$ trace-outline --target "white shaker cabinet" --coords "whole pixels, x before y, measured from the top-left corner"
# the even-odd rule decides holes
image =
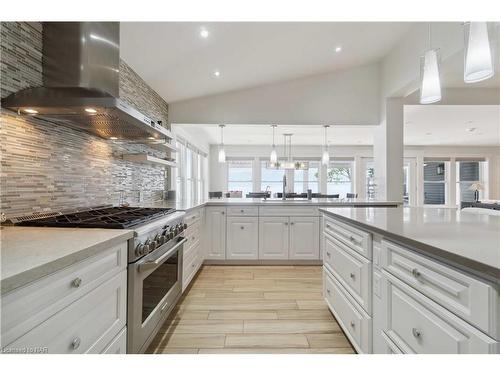
[[[289,217],[260,217],[259,226],[259,259],[279,259],[281,260],[288,259],[289,253]]]
[[[224,260],[226,251],[226,207],[207,207],[205,214],[205,244],[206,254],[205,259],[212,260]]]
[[[232,216],[227,218],[227,232],[226,255],[226,259],[258,259],[258,217],[238,216]]]
[[[299,259],[303,260],[314,259],[319,259],[319,217],[290,217],[289,229],[290,231],[290,236],[289,259]]]

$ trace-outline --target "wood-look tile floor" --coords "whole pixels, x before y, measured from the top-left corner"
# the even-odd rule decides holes
[[[148,349],[147,353],[201,353],[331,353],[346,354],[354,351],[327,307],[322,296],[322,266],[204,266],[190,287],[160,330]]]

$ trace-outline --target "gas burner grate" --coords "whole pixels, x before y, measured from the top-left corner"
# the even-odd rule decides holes
[[[165,216],[174,212],[176,209],[166,208],[152,208],[130,207],[105,207],[70,213],[24,221],[17,223],[17,225],[26,226],[66,227],[97,228],[124,229],[137,226]]]

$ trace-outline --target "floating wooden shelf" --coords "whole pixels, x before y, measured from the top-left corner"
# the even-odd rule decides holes
[[[176,147],[170,143],[166,142],[162,143],[147,143],[147,145],[156,149],[164,151],[166,149],[170,151],[171,153],[175,153],[178,151]]]
[[[177,163],[174,161],[170,161],[159,158],[146,154],[124,154],[122,159],[135,162],[146,163],[162,165],[172,167],[177,167]]]

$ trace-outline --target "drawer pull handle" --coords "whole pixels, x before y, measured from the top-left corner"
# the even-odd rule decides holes
[[[331,294],[331,293],[330,289],[327,289],[327,293],[330,294]]]
[[[350,273],[350,277],[353,281],[355,278],[355,274],[354,273]]]
[[[331,226],[328,224],[326,224],[326,227],[330,229],[331,229]]]
[[[418,269],[414,268],[413,270],[412,268],[412,272],[411,270],[413,276],[416,278],[422,277],[421,276],[420,270],[419,272]]]
[[[351,320],[350,325],[353,329],[355,328],[355,324],[354,321],[352,321]]]
[[[288,222],[285,222],[284,225],[288,226]]]
[[[352,236],[349,237],[349,238],[352,243],[353,241],[353,243],[357,244],[360,242],[358,241]]]
[[[244,226],[239,227],[242,229],[240,230],[244,230]]]
[[[74,350],[78,349],[81,343],[81,339],[77,337],[78,338],[73,339],[72,343],[71,341],[71,346],[73,350]]]
[[[226,212],[221,212],[222,215],[226,214],[224,213]]]
[[[290,225],[294,225],[294,222],[291,222]]]
[[[75,278],[71,283],[71,285],[76,288],[77,288],[81,285],[82,279],[80,278]]]
[[[244,213],[244,210],[242,209],[239,211],[242,213]]]
[[[327,251],[326,253],[329,258],[331,255],[331,253]]]
[[[415,328],[412,328],[412,333],[414,337],[418,339],[422,337],[422,335],[421,331]]]

